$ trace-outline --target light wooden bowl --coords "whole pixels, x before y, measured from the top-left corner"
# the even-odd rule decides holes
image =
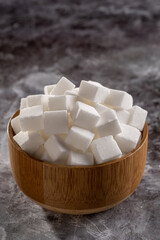
[[[137,148],[123,157],[107,163],[93,166],[63,166],[35,159],[26,154],[16,143],[13,139],[14,133],[11,126],[11,119],[8,125],[8,142],[9,146],[10,162],[13,175],[17,184],[23,192],[26,195],[35,202],[45,208],[55,211],[70,214],[89,214],[103,211],[112,207],[118,204],[130,196],[134,191],[140,182],[143,174],[146,160],[148,137],[148,128],[146,122],[142,135],[142,139]],[[19,114],[19,110],[11,117],[14,118]]]

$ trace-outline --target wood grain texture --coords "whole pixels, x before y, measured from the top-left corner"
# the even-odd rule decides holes
[[[147,155],[148,133],[148,128],[146,122],[142,135],[142,140],[136,149],[119,159],[103,164],[92,166],[64,166],[38,160],[31,157],[20,148],[13,139],[14,132],[13,131],[9,120],[8,129],[8,140],[10,159],[11,169],[16,182],[25,195],[26,195],[34,201],[41,205],[41,206],[54,211],[70,214],[88,214],[103,211],[114,206],[122,201],[132,194],[140,182],[143,174]],[[11,117],[13,118],[19,114],[19,110]]]

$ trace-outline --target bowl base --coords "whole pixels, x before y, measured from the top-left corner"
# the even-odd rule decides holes
[[[83,215],[92,214],[96,213],[103,212],[112,208],[126,200],[126,199],[132,195],[134,191],[132,193],[125,198],[120,201],[113,204],[98,208],[90,209],[77,210],[75,209],[65,209],[53,207],[45,204],[39,203],[41,202],[36,201],[28,196],[26,196],[32,200],[32,201],[41,206],[41,207],[54,212],[66,214],[75,215]]]

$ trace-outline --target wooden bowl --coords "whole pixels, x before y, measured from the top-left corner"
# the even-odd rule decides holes
[[[132,194],[140,182],[143,174],[146,160],[148,139],[148,128],[146,122],[142,135],[142,139],[139,145],[133,151],[122,157],[113,161],[93,166],[67,166],[59,165],[35,159],[26,154],[16,143],[13,139],[14,133],[11,126],[11,121],[10,119],[8,126],[8,142],[9,146],[10,162],[13,175],[17,184],[23,192],[26,195],[35,202],[45,208],[55,211],[70,214],[89,214],[104,211],[120,203]],[[12,117],[11,119],[19,115],[19,110]]]

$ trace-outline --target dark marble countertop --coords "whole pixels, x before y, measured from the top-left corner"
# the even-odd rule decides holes
[[[156,0],[149,1],[145,0],[95,1],[70,1],[32,0],[28,1],[10,0],[0,1],[0,134],[0,239],[6,240],[57,240],[61,239],[74,240],[82,239],[87,240],[160,240],[160,130],[159,122],[160,110],[160,2]],[[134,103],[148,110],[149,139],[148,154],[146,165],[142,181],[134,193],[126,200],[112,209],[101,213],[83,216],[72,216],[60,214],[45,210],[34,203],[23,194],[16,185],[11,173],[9,161],[6,129],[8,120],[18,107],[20,98],[30,94],[41,93],[44,85],[56,82],[63,74],[78,85],[81,79],[89,79],[98,81],[106,86],[127,91],[133,95]]]

